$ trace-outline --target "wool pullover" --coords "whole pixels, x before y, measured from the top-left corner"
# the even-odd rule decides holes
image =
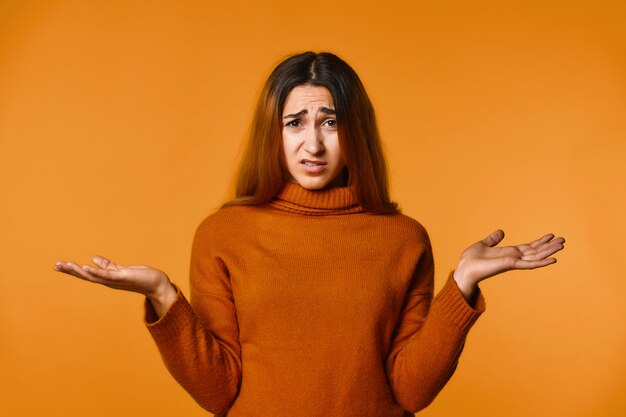
[[[427,232],[419,222],[401,213],[388,215],[374,214],[360,207],[351,186],[310,191],[296,183],[287,183],[270,203],[259,206],[232,206],[219,209],[204,219],[196,230],[191,250],[189,303],[177,286],[177,299],[160,319],[146,298],[144,320],[170,373],[204,409],[221,417],[407,417],[430,404],[455,371],[468,331],[486,307],[479,289],[472,307],[466,302],[450,273],[442,290],[434,297],[434,273],[433,254]]]

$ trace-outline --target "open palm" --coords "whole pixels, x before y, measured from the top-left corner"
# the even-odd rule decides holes
[[[80,266],[73,262],[66,262],[60,261],[55,264],[55,270],[75,276],[81,279],[100,284],[116,289],[137,292],[149,296],[157,292],[160,286],[170,282],[165,273],[161,271],[146,265],[126,265],[117,264],[104,257],[96,256],[92,259],[95,266],[86,265]]]
[[[473,286],[487,278],[509,270],[522,269],[533,269],[546,266],[555,263],[557,259],[550,256],[563,249],[565,240],[562,236],[557,238],[552,234],[547,234],[533,242],[512,246],[495,247],[504,237],[504,232],[498,229],[485,238],[470,246],[462,252],[461,259],[457,268],[458,273],[463,275]]]

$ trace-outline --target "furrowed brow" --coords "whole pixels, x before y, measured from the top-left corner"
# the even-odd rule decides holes
[[[283,117],[283,119],[290,118],[294,118],[299,117],[303,115],[308,113],[309,112],[305,109],[302,110],[296,113],[287,115]]]
[[[283,117],[283,119],[292,118],[296,118],[309,113],[306,109],[304,109],[300,111],[299,112],[287,115]],[[327,107],[322,107],[318,110],[321,112],[327,114],[335,115],[336,114],[335,110]]]

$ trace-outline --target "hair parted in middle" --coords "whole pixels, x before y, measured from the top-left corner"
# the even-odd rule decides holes
[[[309,51],[300,54],[292,55],[277,65],[268,78],[259,97],[250,129],[248,142],[236,176],[236,198],[225,203],[221,207],[236,205],[260,205],[268,203],[282,188],[288,171],[284,160],[282,141],[282,112],[289,92],[296,86],[307,85],[326,87],[332,95],[337,119],[339,145],[346,165],[340,173],[344,179],[344,184],[354,190],[360,205],[368,211],[381,214],[391,214],[401,212],[396,203],[389,200],[387,168],[372,104],[359,77],[349,65],[337,56],[328,52],[315,53]]]

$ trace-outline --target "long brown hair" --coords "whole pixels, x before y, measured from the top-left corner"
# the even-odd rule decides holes
[[[362,83],[355,71],[345,62],[334,54],[326,52],[316,53],[310,51],[288,57],[275,67],[265,84],[258,100],[250,130],[248,143],[236,174],[236,198],[225,203],[221,207],[236,205],[260,205],[268,203],[282,188],[288,171],[284,163],[282,141],[282,113],[287,96],[294,87],[302,85],[324,86],[329,90],[333,99],[337,120],[339,144],[346,165],[339,175],[343,175],[346,185],[352,185],[361,206],[368,211],[381,214],[400,213],[397,203],[389,200],[387,167],[382,148],[373,107]]]

